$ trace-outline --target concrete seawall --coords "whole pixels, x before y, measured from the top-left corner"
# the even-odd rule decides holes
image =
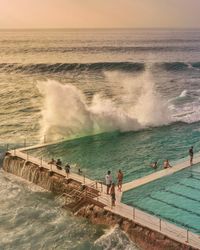
[[[155,231],[128,219],[111,211],[104,209],[104,204],[98,201],[99,191],[94,187],[84,185],[80,182],[71,178],[67,178],[61,174],[56,173],[38,165],[30,161],[8,153],[5,156],[3,163],[3,170],[23,178],[50,191],[63,198],[63,206],[70,209],[76,215],[86,217],[93,223],[106,225],[110,227],[118,224],[121,229],[125,231],[134,242],[140,247],[145,250],[192,250],[199,249],[176,241],[156,231]]]

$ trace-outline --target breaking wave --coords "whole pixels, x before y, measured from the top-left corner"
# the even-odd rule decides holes
[[[44,64],[43,63],[37,64],[23,64],[13,63],[15,64],[4,63],[0,64],[0,72],[4,72],[11,73],[9,72],[22,73],[30,73],[34,74],[39,73],[63,73],[71,71],[81,72],[82,71],[105,71],[103,70],[111,71],[115,71],[117,70],[129,72],[139,71],[143,71],[145,69],[145,65],[143,63],[121,62],[99,62],[95,63],[66,63]]]
[[[155,66],[159,68],[163,69],[167,71],[183,71],[189,69],[200,69],[200,62],[188,62],[190,63],[182,62],[166,62],[162,63],[157,63],[153,66]]]
[[[182,71],[191,69],[196,70],[200,70],[200,62],[189,63],[181,62],[166,62],[156,63],[152,65],[147,65],[145,63],[135,62],[98,62],[94,63],[58,63],[50,64],[46,63],[30,64],[8,63],[0,63],[0,72],[13,73],[37,74],[40,73],[46,74],[53,73],[51,74],[61,73],[65,73],[73,71],[78,72],[84,72],[95,71],[93,72],[110,71],[135,72],[142,72],[149,68],[149,66],[154,69],[162,70],[167,71]]]
[[[51,138],[56,139],[60,137],[67,137],[77,135],[93,134],[102,132],[119,130],[120,131],[134,131],[146,128],[152,126],[158,126],[171,123],[170,112],[166,103],[155,90],[154,84],[148,72],[136,78],[125,78],[124,74],[117,73],[113,74],[107,74],[106,78],[114,78],[118,79],[118,86],[111,86],[115,92],[115,100],[103,97],[101,94],[94,95],[90,103],[86,100],[86,96],[75,86],[68,84],[64,85],[58,82],[49,80],[44,82],[39,82],[38,87],[41,93],[44,97],[44,106],[42,112],[41,135],[51,135]],[[117,87],[119,91],[116,90]]]
[[[183,62],[164,62],[166,63],[157,64],[158,66],[159,67],[167,71],[175,71],[186,70],[188,68],[188,64],[187,64]]]
[[[188,92],[187,90],[183,90],[180,95],[179,97],[180,97],[183,98],[181,97],[186,97]]]

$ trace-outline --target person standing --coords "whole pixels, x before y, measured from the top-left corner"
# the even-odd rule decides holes
[[[107,194],[109,194],[110,189],[112,182],[112,180],[111,171],[108,171],[105,177],[105,181],[107,188]]]
[[[194,165],[193,164],[193,157],[194,153],[193,150],[193,146],[191,146],[191,148],[189,150],[190,162],[190,166]]]
[[[112,183],[110,191],[111,199],[112,208],[114,206],[115,206],[116,197],[115,194],[115,185],[116,184]]]
[[[119,191],[121,192],[122,190],[122,184],[123,178],[123,174],[121,170],[119,170],[117,176],[118,184],[117,182],[118,190]]]

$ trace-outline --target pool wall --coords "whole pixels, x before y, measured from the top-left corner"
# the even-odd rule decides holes
[[[124,217],[118,214],[114,213],[114,211],[109,211],[104,207],[105,205],[94,198],[85,199],[84,202],[76,204],[76,209],[71,209],[76,215],[85,217],[93,223],[106,225],[110,227],[111,226],[117,225],[129,235],[130,239],[134,241],[139,247],[145,250],[149,249],[154,250],[178,250],[176,249],[185,250],[192,250],[199,249],[188,245],[187,243],[181,243],[174,240],[158,232],[148,228]],[[5,157],[3,163],[3,169],[7,172],[17,175],[46,189],[49,190],[58,195],[62,195],[64,193],[69,193],[80,188],[82,183],[76,181],[72,179],[66,179],[65,176],[59,174],[31,161],[30,159],[25,159],[16,155],[16,152],[12,153],[8,152]],[[94,193],[94,197],[96,194],[94,189],[87,187],[89,191]],[[82,196],[82,201],[84,198]]]

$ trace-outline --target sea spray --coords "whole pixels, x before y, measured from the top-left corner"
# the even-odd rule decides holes
[[[100,93],[93,96],[92,101],[88,104],[85,95],[76,87],[70,84],[64,85],[58,82],[50,80],[43,82],[38,82],[37,86],[39,90],[44,97],[44,106],[42,112],[41,131],[41,135],[46,135],[54,139],[84,134],[93,134],[108,131],[113,131],[117,130],[122,131],[134,131],[151,126],[157,126],[170,123],[170,116],[168,107],[156,91],[153,81],[150,78],[148,73],[145,74],[136,78],[126,77],[124,79],[124,74],[115,73],[108,75],[104,74],[107,78],[112,77],[112,82],[114,77],[118,78],[117,86],[111,86],[114,93],[116,88],[121,88],[120,94],[115,94],[116,102],[114,99],[106,98]]]
[[[98,239],[95,242],[95,246],[101,247],[102,249],[107,250],[112,250],[110,249],[117,250],[122,250],[120,249],[129,250],[136,250],[138,249],[133,242],[131,242],[126,234],[116,225],[116,226],[107,231],[107,232]]]
[[[110,78],[110,84],[114,79],[121,91],[115,94],[119,100],[119,101],[128,114],[136,119],[140,125],[141,128],[152,126],[161,126],[169,123],[172,121],[171,114],[167,101],[162,98],[156,89],[155,82],[154,84],[153,78],[148,68],[143,74],[138,76],[134,78],[127,74],[116,72],[106,72],[105,74],[108,79]]]
[[[84,95],[75,86],[71,85],[63,85],[55,81],[47,81],[38,83],[38,87],[40,91],[44,96],[44,107],[42,111],[43,120],[41,124],[42,130],[42,135],[49,135],[54,138],[58,138],[64,136],[69,136],[80,132],[85,133],[89,133],[92,129],[92,121],[90,117],[90,113],[87,109],[86,101]]]

